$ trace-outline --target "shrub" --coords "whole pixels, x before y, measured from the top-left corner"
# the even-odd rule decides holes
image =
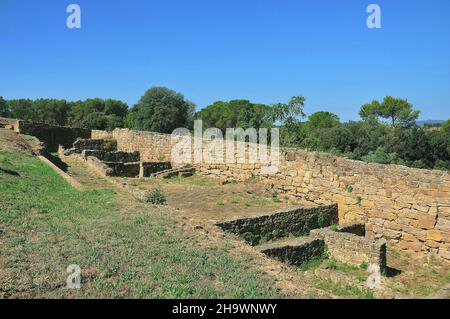
[[[157,188],[147,194],[147,202],[157,205],[162,205],[166,204],[166,199],[165,195],[163,191],[160,187],[157,187]]]
[[[366,270],[367,270],[369,265],[367,264],[369,263],[363,262],[362,262],[359,267],[361,268],[359,269]]]

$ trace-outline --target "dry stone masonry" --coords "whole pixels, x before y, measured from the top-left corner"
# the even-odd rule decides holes
[[[233,162],[229,164],[221,163],[210,164],[202,163],[194,163],[197,173],[227,180],[245,180],[251,178],[256,178],[274,191],[295,198],[300,198],[319,203],[325,200],[337,203],[339,208],[339,223],[360,222],[365,224],[365,231],[368,238],[377,239],[383,238],[395,244],[400,248],[414,252],[413,256],[435,255],[450,262],[450,172],[446,171],[414,169],[396,165],[386,165],[362,162],[306,150],[283,149],[279,157],[279,171],[275,174],[262,174],[259,164]],[[111,132],[92,130],[64,128],[20,122],[7,124],[5,120],[5,125],[13,126],[15,130],[38,137],[51,148],[58,144],[70,147],[76,138],[113,139],[117,141],[117,150],[124,152],[139,152],[141,162],[171,162],[172,139],[170,135],[148,132],[141,132],[124,129],[117,129]]]
[[[356,265],[357,266],[361,265],[362,263],[378,265],[383,273],[386,269],[386,244],[384,240],[371,240],[359,235],[360,233],[358,228],[357,234],[345,232],[328,228],[310,230],[310,237],[313,239],[317,239],[322,240],[326,243],[328,255],[339,262]]]
[[[230,220],[217,223],[217,225],[225,231],[241,236],[250,244],[255,245],[263,242],[286,237],[290,235],[299,236],[308,234],[311,229],[328,226],[337,223],[338,213],[338,208],[336,204],[328,205],[310,207],[302,207],[287,211],[283,211],[277,212],[267,215]]]
[[[294,198],[301,198],[317,202],[328,200],[337,203],[339,207],[339,223],[355,221],[365,223],[367,236],[374,239],[384,238],[395,244],[400,248],[414,252],[413,256],[435,255],[446,260],[450,260],[450,173],[446,171],[414,169],[396,165],[386,165],[356,161],[321,153],[294,149],[283,149],[279,158],[280,162],[278,174],[262,175],[259,164],[241,163],[221,164],[195,164],[198,173],[222,179],[244,180],[256,177],[269,188]],[[117,139],[119,150],[145,152],[145,158],[156,158],[160,156],[170,161],[171,136],[147,132],[137,132],[119,128],[111,133],[100,131],[92,131],[93,136],[112,136]]]
[[[316,258],[320,258],[325,252],[326,245],[323,240],[308,237],[306,238],[297,238],[284,241],[278,241],[258,246],[255,248],[262,253],[268,256],[295,266],[299,266]]]

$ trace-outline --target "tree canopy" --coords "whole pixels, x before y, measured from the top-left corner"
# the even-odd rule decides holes
[[[295,96],[287,103],[279,103],[272,105],[271,111],[274,122],[277,121],[281,122],[284,125],[288,127],[294,125],[299,122],[299,117],[302,118],[306,116],[304,112],[304,108],[305,98],[302,96]]]
[[[6,100],[1,96],[0,97],[0,116],[5,117],[11,116],[10,115]]]
[[[163,87],[154,87],[145,92],[138,103],[133,107],[133,112],[135,112],[134,127],[139,130],[154,131],[164,133],[170,133],[176,128],[189,126],[189,121],[192,117],[195,107],[194,103],[185,100],[183,95],[167,88]]]
[[[269,116],[270,108],[268,105],[260,104],[254,104],[247,100],[233,100],[228,102],[218,101],[196,113],[195,118],[203,120],[203,127],[206,128],[213,127],[218,128],[225,133],[226,128],[237,128],[237,127],[245,129],[252,127],[257,129],[261,127],[270,127],[272,123]]]
[[[320,111],[310,115],[308,118],[309,128],[312,129],[318,129],[329,128],[334,127],[340,124],[340,120],[338,116],[332,113],[324,111]]]
[[[392,126],[409,126],[414,124],[420,114],[420,110],[414,110],[412,105],[405,99],[390,97],[392,96],[388,96],[384,98],[382,102],[375,100],[368,104],[364,104],[361,108],[359,113],[362,119],[369,121],[376,121],[382,118],[388,120]]]

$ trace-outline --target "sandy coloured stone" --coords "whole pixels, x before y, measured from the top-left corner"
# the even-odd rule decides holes
[[[443,236],[441,231],[437,230],[428,230],[427,233],[427,239],[432,240],[437,242],[441,242],[443,240]]]
[[[436,219],[435,216],[431,215],[427,215],[420,217],[417,221],[417,227],[421,228],[422,229],[433,229],[436,223]]]

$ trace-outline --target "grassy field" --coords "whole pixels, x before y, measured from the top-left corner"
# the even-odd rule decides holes
[[[135,202],[124,194],[116,193],[111,189],[79,191],[72,188],[46,165],[26,152],[0,150],[0,297],[7,298],[21,297],[30,298],[85,298],[215,298],[276,298],[284,296],[274,286],[272,277],[266,275],[253,264],[251,258],[236,256],[230,253],[231,246],[203,240],[204,233],[194,231],[166,207],[157,207]],[[67,268],[72,263],[81,267],[82,286],[79,290],[66,288]]]

